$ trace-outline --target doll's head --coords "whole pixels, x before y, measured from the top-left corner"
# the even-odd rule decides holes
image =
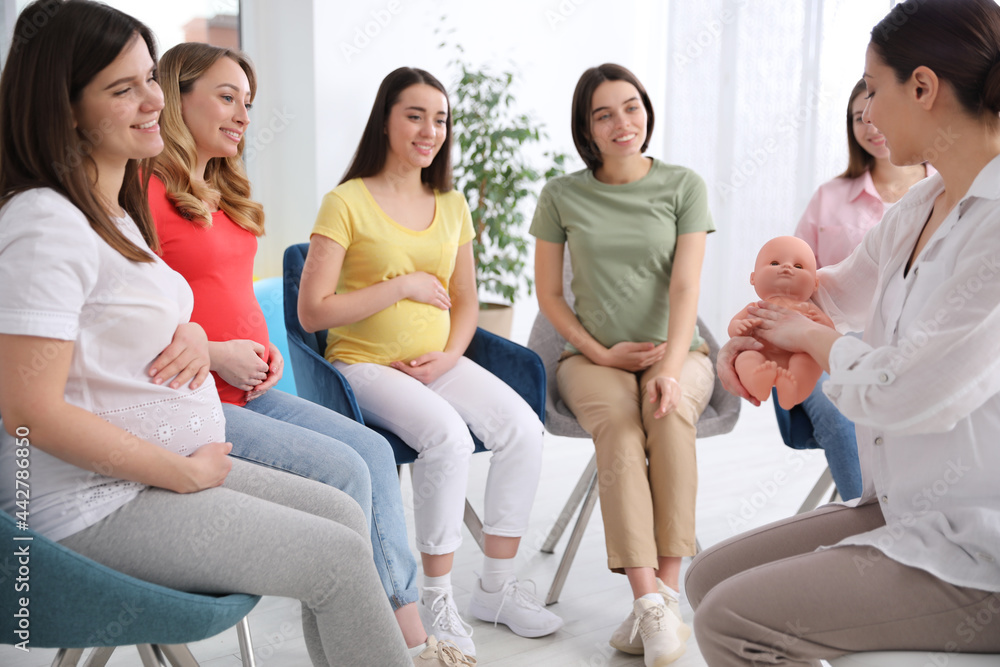
[[[806,242],[798,238],[790,236],[781,236],[771,240],[764,245],[757,256],[754,272],[750,275],[750,281],[758,295],[765,300],[780,296],[786,297],[796,301],[807,301],[818,287],[818,278],[816,274],[816,261],[812,250]]]

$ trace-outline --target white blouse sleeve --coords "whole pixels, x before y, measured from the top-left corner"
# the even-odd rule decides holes
[[[883,243],[882,234],[885,226],[879,225],[868,232],[862,241],[846,259],[839,263],[820,269],[817,273],[820,281],[819,288],[814,296],[814,301],[834,322],[840,333],[863,331],[875,296],[879,273],[879,260]]]
[[[0,285],[5,286],[0,292],[0,333],[35,336],[65,340],[75,340],[79,334],[81,312],[87,297],[94,288],[98,274],[98,238],[81,212],[64,198],[49,190],[37,189],[15,196],[0,211]]]
[[[991,220],[967,220],[966,228],[971,230],[955,251],[954,267],[926,279],[921,296],[905,306],[911,310],[905,329],[901,325],[893,345],[874,347],[846,336],[833,345],[830,355],[831,379],[824,389],[848,420],[900,434],[945,432],[978,408],[1000,390],[1000,215]],[[856,278],[843,272],[868,265],[868,252],[855,253],[837,276],[838,285]],[[855,299],[872,302],[871,288]],[[856,277],[875,283],[869,274]]]

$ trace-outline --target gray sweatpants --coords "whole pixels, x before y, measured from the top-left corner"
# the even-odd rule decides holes
[[[744,667],[759,665],[807,666],[848,653],[887,650],[926,652],[926,658],[913,666],[947,664],[946,652],[1000,653],[1000,594],[951,585],[920,569],[909,567],[881,555],[877,550],[852,545],[818,551],[814,549],[885,524],[877,503],[855,508],[830,505],[741,534],[700,553],[691,564],[685,580],[686,593],[695,611],[695,635],[705,660],[712,667]]]
[[[61,541],[64,546],[114,569],[144,580],[183,591],[210,593],[244,593],[289,597],[301,600],[304,638],[314,666],[353,665],[413,665],[373,564],[368,526],[359,507],[350,497],[335,488],[297,476],[234,459],[232,469],[223,486],[191,494],[180,494],[156,488],[145,489],[138,497],[95,524]]]

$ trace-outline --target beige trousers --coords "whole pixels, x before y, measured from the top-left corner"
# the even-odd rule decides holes
[[[1000,653],[1000,594],[952,585],[922,570],[901,564],[868,547],[846,546],[816,551],[818,547],[886,525],[877,503],[854,508],[829,505],[735,536],[700,553],[687,570],[685,592],[696,612],[693,626],[704,660],[713,667],[750,667],[760,665],[819,666],[819,659],[831,659],[847,653],[888,650],[917,652],[912,667],[943,667],[949,664],[949,653]]]
[[[596,365],[580,353],[563,359],[556,370],[560,394],[583,428],[591,434],[596,448],[599,491],[606,538],[609,568],[620,573],[627,567],[658,567],[657,556],[690,556],[695,554],[695,507],[697,488],[697,473],[695,448],[696,422],[710,399],[714,384],[714,371],[705,344],[697,350],[689,352],[681,373],[682,400],[674,412],[659,419],[653,417],[656,407],[645,390],[652,371],[637,373]]]

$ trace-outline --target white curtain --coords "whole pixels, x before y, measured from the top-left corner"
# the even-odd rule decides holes
[[[717,232],[710,236],[703,277],[700,314],[721,340],[733,314],[756,297],[748,281],[758,249],[770,237],[792,233],[815,187],[845,170],[847,159],[845,124],[847,97],[863,71],[865,50],[872,28],[892,6],[888,0],[708,0],[701,3],[670,1],[668,23],[667,101],[662,113],[658,112],[657,131],[666,161],[691,167],[707,180]]]

